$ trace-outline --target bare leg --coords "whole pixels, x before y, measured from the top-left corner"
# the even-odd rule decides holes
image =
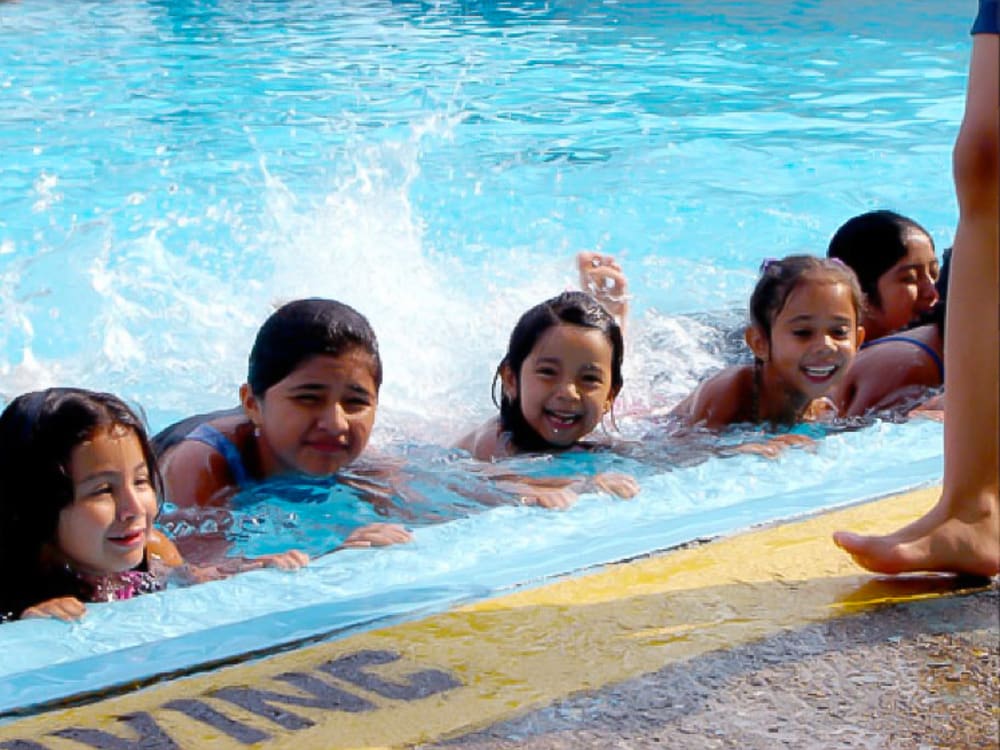
[[[954,243],[945,346],[947,404],[944,433],[945,462],[942,495],[936,506],[923,517],[888,536],[872,537],[843,532],[834,533],[834,541],[861,565],[876,572],[941,571],[990,576],[1000,573],[1000,498],[998,494],[998,362],[1000,358],[1000,336],[998,332],[998,239],[1000,219],[1000,79],[1000,37],[992,33],[973,36],[973,49],[964,119],[954,150],[954,172],[960,215]]]

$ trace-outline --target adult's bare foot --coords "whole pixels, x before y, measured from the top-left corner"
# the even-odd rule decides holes
[[[995,493],[973,500],[965,497],[961,503],[952,503],[943,497],[933,509],[924,516],[899,530],[885,536],[868,536],[842,531],[834,533],[834,542],[850,554],[860,566],[872,571],[889,574],[923,571],[938,571],[989,577],[1000,573],[1000,501]]]

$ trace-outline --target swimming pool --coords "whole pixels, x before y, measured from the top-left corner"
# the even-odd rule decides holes
[[[722,359],[716,322],[743,306],[761,257],[820,250],[843,218],[873,207],[894,207],[925,224],[941,249],[949,244],[956,214],[950,183],[950,149],[961,113],[969,15],[946,2],[912,2],[900,24],[894,8],[845,3],[534,2],[124,2],[65,4],[54,1],[0,4],[0,289],[0,393],[65,383],[111,390],[145,406],[155,429],[184,414],[233,404],[253,334],[274,301],[307,295],[334,296],[363,310],[378,332],[387,373],[373,448],[409,460],[420,488],[437,488],[463,468],[460,459],[436,447],[492,412],[488,384],[517,314],[572,282],[572,255],[582,248],[622,256],[636,297],[624,406],[637,415],[673,402]],[[924,422],[832,434],[813,452],[794,451],[776,462],[745,456],[694,463],[579,457],[569,461],[610,461],[639,475],[644,491],[629,504],[590,496],[566,514],[510,506],[448,515],[447,522],[423,525],[409,547],[331,554],[293,577],[270,571],[94,609],[82,623],[28,622],[2,626],[1,712],[289,643],[357,629],[708,535],[939,480],[940,426]],[[296,535],[298,510],[280,503],[265,512],[250,499],[247,520]],[[626,435],[643,429],[625,418]]]

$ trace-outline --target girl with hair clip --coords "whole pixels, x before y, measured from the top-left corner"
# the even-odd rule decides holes
[[[369,440],[374,423],[382,377],[382,366],[376,337],[366,318],[348,305],[329,299],[303,299],[289,302],[274,312],[259,329],[249,359],[247,382],[240,387],[241,408],[190,417],[164,430],[152,440],[164,471],[167,499],[181,508],[195,506],[225,506],[241,486],[282,474],[299,473],[314,476],[333,476],[360,456]],[[402,525],[376,522],[353,530],[341,547],[380,546],[409,541],[413,536]]]
[[[592,445],[585,440],[610,411],[622,385],[623,340],[619,324],[595,298],[586,293],[570,291],[540,303],[522,315],[511,334],[508,349],[496,371],[493,383],[493,399],[500,413],[463,438],[456,444],[479,460],[490,461],[527,452],[558,452]],[[588,486],[579,482],[555,480],[534,480],[521,477],[517,489],[523,501],[549,507],[565,507],[576,499],[576,490]],[[598,488],[621,497],[633,497],[639,490],[633,478],[618,474],[598,474],[592,482]]]
[[[308,562],[306,555],[296,551],[254,559],[232,559],[213,569],[186,566],[173,543],[152,525],[159,511],[162,484],[144,426],[134,412],[114,395],[69,388],[57,388],[22,395],[12,401],[0,416],[0,524],[2,559],[0,570],[0,614],[7,618],[50,617],[66,620],[77,619],[85,613],[85,602],[121,600],[162,589],[171,571],[192,580],[204,580],[259,567],[299,568]]]
[[[739,423],[789,425],[818,418],[831,412],[832,404],[826,397],[847,372],[865,335],[859,323],[863,301],[855,274],[842,262],[795,254],[780,260],[767,259],[761,266],[761,274],[749,302],[750,323],[745,332],[745,340],[754,356],[754,364],[728,367],[704,382],[670,413],[685,424],[715,430]],[[810,442],[804,436],[786,435],[777,443]],[[772,454],[775,450],[749,445],[744,449]]]

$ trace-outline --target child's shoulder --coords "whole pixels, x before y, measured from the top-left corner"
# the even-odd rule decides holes
[[[742,413],[751,399],[755,386],[753,365],[741,365],[725,368],[705,381],[674,410],[674,414],[682,418],[689,424],[701,424],[710,428],[722,427],[740,421]]]
[[[503,431],[498,417],[493,417],[460,439],[456,444],[457,448],[468,451],[475,458],[479,460],[489,460],[512,455],[514,451],[510,440],[509,433]]]

